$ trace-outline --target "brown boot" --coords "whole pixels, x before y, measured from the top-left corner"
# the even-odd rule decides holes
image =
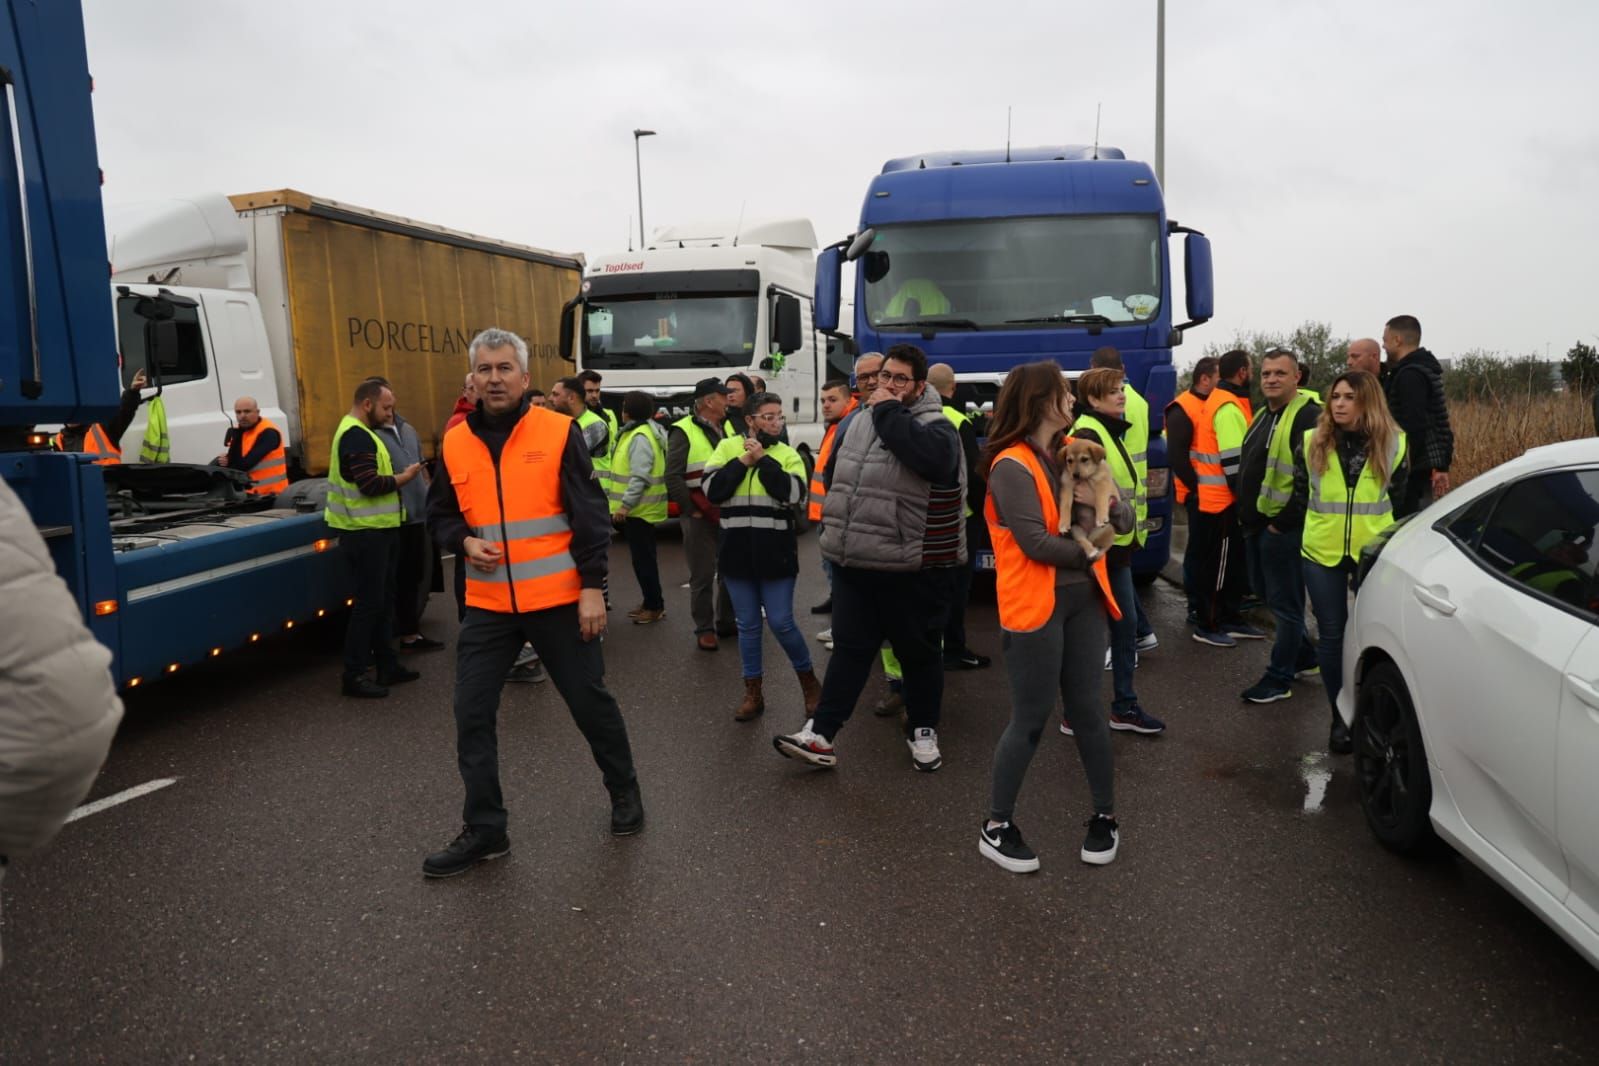
[[[816,677],[813,670],[796,671],[802,691],[802,695],[807,718],[813,718],[821,697],[821,686]]]
[[[762,677],[754,677],[744,679],[745,692],[743,701],[735,713],[735,720],[740,721],[749,721],[763,713],[765,705],[762,689]]]

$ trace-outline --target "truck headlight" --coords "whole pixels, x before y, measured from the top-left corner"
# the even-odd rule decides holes
[[[1147,493],[1150,498],[1164,497],[1168,494],[1170,483],[1170,468],[1152,468],[1148,470],[1147,485]]]

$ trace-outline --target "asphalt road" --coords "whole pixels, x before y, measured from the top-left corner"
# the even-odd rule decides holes
[[[1004,669],[949,675],[938,774],[914,774],[897,727],[863,709],[839,737],[840,768],[819,772],[776,756],[769,737],[800,725],[798,689],[768,637],[768,715],[752,725],[731,720],[741,690],[736,650],[694,651],[678,544],[662,546],[670,615],[653,628],[627,625],[619,610],[606,645],[609,676],[629,723],[650,820],[640,836],[613,840],[601,781],[552,686],[508,686],[501,716],[501,751],[514,847],[509,857],[448,881],[424,881],[418,864],[458,829],[449,650],[420,658],[424,679],[377,703],[338,698],[337,633],[301,632],[138,692],[93,800],[162,778],[176,783],[69,824],[49,852],[13,866],[4,884],[0,1062],[337,1061],[839,1061],[1592,1062],[1599,1059],[1599,974],[1486,877],[1458,858],[1415,863],[1382,852],[1363,827],[1346,759],[1325,756],[1326,701],[1315,684],[1268,708],[1241,704],[1236,694],[1260,674],[1266,648],[1208,649],[1186,639],[1179,596],[1163,583],[1144,592],[1162,642],[1136,675],[1143,703],[1170,724],[1162,739],[1115,735],[1122,848],[1115,864],[1095,869],[1077,860],[1088,796],[1070,740],[1047,734],[1016,815],[1045,864],[1039,875],[1008,875],[977,854],[991,752],[1009,714]],[[972,607],[972,644],[999,657],[994,609]],[[822,597],[814,538],[806,539],[801,612]],[[620,544],[612,554],[618,608],[634,603],[632,575]],[[428,617],[436,635],[453,635],[453,605],[435,596]]]

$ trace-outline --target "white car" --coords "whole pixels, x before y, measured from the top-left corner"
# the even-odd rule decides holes
[[[1398,852],[1415,852],[1441,837],[1526,903],[1594,965],[1599,966],[1599,520],[1599,438],[1537,448],[1468,482],[1396,528],[1366,551],[1344,642],[1344,678],[1338,709],[1354,734],[1354,766],[1366,820],[1379,841]]]

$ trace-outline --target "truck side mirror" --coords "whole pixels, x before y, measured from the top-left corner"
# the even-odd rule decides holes
[[[1211,319],[1214,313],[1213,268],[1211,247],[1208,237],[1200,233],[1190,232],[1185,236],[1184,249],[1186,308],[1189,321],[1179,328],[1200,324]]]
[[[835,246],[822,250],[817,260],[814,285],[813,320],[816,329],[825,333],[835,333],[838,329],[840,304],[842,259],[840,249]]]
[[[566,302],[563,306],[560,319],[558,349],[560,357],[566,361],[575,363],[574,350],[576,309],[584,303],[581,294]]]
[[[785,293],[779,293],[776,299],[772,332],[777,350],[785,355],[798,351],[802,346],[802,333],[799,298]]]

